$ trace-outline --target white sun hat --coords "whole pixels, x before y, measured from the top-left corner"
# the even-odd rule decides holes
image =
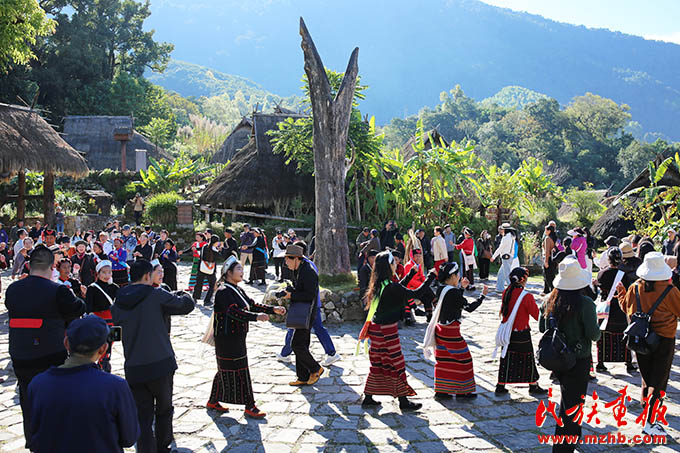
[[[555,288],[562,290],[577,290],[585,288],[591,284],[591,274],[586,270],[581,267],[579,262],[575,257],[569,256],[564,259],[559,265],[559,274],[554,280],[553,284]]]
[[[637,276],[647,281],[668,281],[672,276],[672,269],[665,263],[664,255],[660,252],[650,252],[645,255],[643,264],[639,266],[636,272]]]

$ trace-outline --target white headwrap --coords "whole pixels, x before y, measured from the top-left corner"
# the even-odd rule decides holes
[[[235,262],[239,262],[238,261],[236,257],[232,255],[227,259],[223,265],[222,270],[222,275],[226,275],[227,272],[231,265],[232,266]]]
[[[102,260],[104,261],[100,261],[96,266],[96,272],[98,272],[104,267],[112,267],[112,262],[108,260]]]
[[[161,265],[158,259],[153,259],[155,260],[150,261],[150,263],[154,269],[158,266],[160,266]]]

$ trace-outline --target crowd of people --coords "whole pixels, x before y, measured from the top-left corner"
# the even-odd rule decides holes
[[[173,379],[177,364],[170,337],[171,316],[189,314],[200,300],[212,313],[203,341],[215,346],[217,369],[206,408],[223,413],[229,410],[223,403],[244,406],[246,417],[262,418],[267,415],[256,407],[248,363],[247,338],[250,322],[268,321],[270,315],[286,315],[287,331],[278,360],[295,363],[296,378],[290,386],[314,385],[340,357],[322,320],[318,270],[313,261],[315,251],[292,231],[277,231],[270,245],[264,230],[246,224],[236,240],[234,231],[226,228],[223,238],[209,230],[196,232],[195,241],[185,250],[177,250],[167,231],[108,222],[101,231],[76,231],[70,236],[37,223],[29,230],[21,220],[7,234],[0,224],[0,264],[10,269],[14,281],[6,290],[5,301],[10,321],[10,354],[17,381],[27,446],[35,451],[56,451],[54,445],[67,445],[70,451],[119,451],[136,443],[139,452],[169,451],[173,438]],[[665,433],[655,414],[665,394],[674,353],[677,322],[680,317],[679,239],[671,229],[659,252],[650,237],[606,238],[607,249],[598,258],[595,240],[585,228],[574,228],[562,239],[554,221],[546,226],[543,241],[543,300],[535,298],[527,288],[529,271],[519,265],[519,233],[509,222],[501,225],[494,240],[487,230],[477,234],[465,226],[457,237],[448,225],[434,228],[430,239],[423,229],[407,231],[405,238],[393,220],[380,231],[364,228],[357,239],[359,285],[367,319],[358,335],[357,354],[366,349],[370,365],[361,406],[368,410],[382,403],[374,398],[382,395],[397,398],[402,411],[417,410],[422,405],[409,399],[417,393],[407,382],[406,365],[399,338],[400,325],[414,325],[417,314],[428,319],[422,348],[426,359],[433,361],[435,399],[472,399],[477,397],[473,359],[464,337],[463,312],[472,313],[488,298],[489,286],[474,287],[476,269],[480,281],[488,282],[490,263],[500,260],[495,290],[501,295],[497,341],[500,356],[495,395],[508,394],[507,385],[525,384],[532,395],[542,395],[529,321],[538,320],[541,333],[557,326],[576,358],[573,368],[553,372],[561,387],[560,416],[564,422],[555,433],[580,435],[580,425],[567,409],[580,405],[595,372],[606,372],[608,363],[625,363],[628,374],[640,372],[647,419],[643,432],[651,435]],[[659,345],[645,354],[631,352],[625,333],[634,314],[648,313]],[[275,281],[287,283],[276,296],[287,301],[288,308],[256,302],[240,284],[265,285],[270,255],[273,259]],[[187,291],[178,290],[176,263],[182,254],[191,254],[192,268]],[[110,374],[112,346],[122,341],[125,379]],[[312,329],[327,355],[320,364],[310,352]],[[555,451],[568,450],[574,446],[555,445]],[[473,301],[465,293],[475,293]]]

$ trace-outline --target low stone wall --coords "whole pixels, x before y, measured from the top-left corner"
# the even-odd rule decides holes
[[[335,292],[322,288],[320,291],[322,320],[327,323],[341,323],[347,321],[364,321],[366,316],[362,303],[361,303],[358,290],[354,290],[341,292]],[[274,293],[278,291],[278,288],[270,288],[265,295],[264,302],[273,305],[280,305],[287,308],[290,302],[285,299],[277,299]],[[274,315],[271,321],[280,322],[285,321],[285,317]]]

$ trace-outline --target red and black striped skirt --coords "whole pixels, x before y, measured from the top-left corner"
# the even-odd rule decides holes
[[[435,353],[436,362],[435,367],[435,393],[464,394],[475,392],[476,388],[472,358],[467,344],[460,334],[460,323],[456,321],[448,325],[438,324],[435,331],[436,348]]]
[[[404,358],[400,344],[397,323],[383,325],[371,323],[368,333],[370,340],[369,360],[371,364],[365,387],[364,393],[368,395],[390,395],[394,397],[413,396],[417,394],[407,383]]]

